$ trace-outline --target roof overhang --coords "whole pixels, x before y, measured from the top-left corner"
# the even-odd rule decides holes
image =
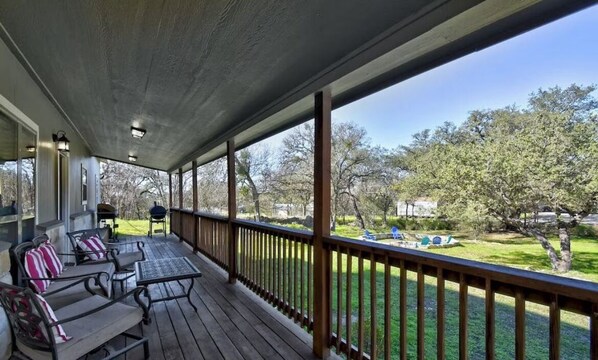
[[[63,9],[53,3],[32,1],[18,2],[0,1],[0,21],[4,40],[87,141],[94,156],[124,161],[131,151],[138,156],[138,165],[169,171],[189,168],[191,161],[206,163],[226,154],[226,140],[234,139],[237,148],[242,148],[312,118],[314,92],[329,87],[336,108],[447,62],[514,36],[591,5],[596,1],[519,0],[372,1],[347,0],[342,2],[320,2],[303,6],[265,2],[257,13],[252,5],[233,3],[220,7],[210,2],[185,2],[177,8],[168,3],[158,8],[146,2],[103,2],[96,6],[76,5]],[[145,127],[149,132],[141,142],[132,140],[128,131],[131,125]],[[64,57],[59,50],[69,50]]]

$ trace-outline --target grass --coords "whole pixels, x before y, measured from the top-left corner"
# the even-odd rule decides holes
[[[463,231],[450,233],[462,242],[460,247],[422,250],[457,257],[551,273],[549,260],[540,245],[533,239],[510,233],[500,233],[486,234],[478,240],[468,240],[472,237]],[[372,269],[369,261],[364,259],[364,327],[366,351],[371,350],[370,331],[372,322],[371,301],[375,303],[375,311],[378,355],[383,356],[383,332],[385,321],[389,322],[391,333],[391,358],[398,358],[399,320],[399,269],[391,268],[391,316],[387,319],[384,313],[384,267],[378,264],[375,269],[376,293],[372,296],[370,278]],[[347,333],[346,313],[347,301],[347,278],[351,278],[351,342],[357,345],[358,307],[358,260],[354,256],[351,268],[347,270],[347,256],[342,255],[340,269],[341,281],[340,292],[337,279],[339,269],[336,251],[333,255],[332,298],[333,331],[337,331],[337,310],[342,316],[340,328],[343,338]],[[589,318],[562,311],[561,318],[561,359],[589,358]],[[548,307],[526,302],[526,359],[548,359],[549,337]],[[470,288],[468,295],[468,346],[470,359],[485,358],[485,312],[483,291]],[[496,358],[501,359],[514,358],[514,298],[496,295]],[[572,239],[573,271],[563,275],[598,282],[598,240],[576,236]],[[458,358],[459,336],[458,331],[459,285],[447,281],[445,298],[446,320],[445,335],[447,358]],[[425,346],[426,358],[434,358],[436,353],[436,278],[425,277]],[[408,358],[416,358],[417,330],[417,283],[416,274],[409,272],[407,286]],[[119,232],[123,234],[146,235],[148,230],[148,220],[133,221],[119,220]],[[358,228],[347,225],[338,225],[335,234],[346,237],[357,238],[363,233]],[[266,276],[276,277],[281,276],[280,271],[270,271]],[[441,231],[416,231],[429,234],[448,234]],[[292,271],[290,266],[284,266],[282,272]],[[554,245],[558,248],[558,239],[552,239]],[[341,298],[340,310],[337,302],[339,294]]]

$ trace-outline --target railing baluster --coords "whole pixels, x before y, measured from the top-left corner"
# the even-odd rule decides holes
[[[468,286],[466,282],[465,276],[462,272],[460,275],[459,290],[459,360],[468,360],[467,343],[468,333],[467,329],[468,307]]]
[[[525,300],[524,295],[522,291],[518,289],[515,295],[515,340],[516,360],[525,360],[525,306]]]
[[[342,337],[341,321],[342,315],[342,261],[342,255],[340,246],[337,246],[336,250],[337,254],[337,270],[336,274],[337,290],[337,306],[336,319],[337,323],[336,330],[336,353],[338,354],[340,353],[340,349]]]
[[[271,283],[270,288],[270,300],[273,304],[274,295],[276,292],[276,282],[275,275],[276,277],[275,264],[275,259],[276,255],[275,250],[275,242],[273,237],[270,233],[266,233],[270,249],[269,261],[270,263],[269,270],[270,268],[270,279]]]
[[[312,276],[313,263],[312,254],[312,247],[310,244],[308,247],[308,264],[307,269],[308,273],[307,284],[307,297],[308,301],[307,305],[308,327],[312,321],[312,311],[313,307],[312,302],[312,295],[313,291]]]
[[[391,360],[391,272],[388,254],[385,258],[384,265],[385,269],[384,274],[384,292],[385,296],[384,309],[384,354],[386,360]]]
[[[371,347],[370,355],[373,360],[377,359],[377,317],[376,312],[377,308],[376,293],[376,262],[374,253],[371,253],[370,258],[370,306],[371,310],[370,319],[370,325]]]
[[[407,277],[405,263],[403,259],[400,262],[400,328],[400,360],[407,360]]]
[[[347,249],[346,276],[347,276],[346,283],[347,294],[346,299],[346,327],[347,351],[347,356],[349,360],[352,354],[351,351],[351,342],[352,334],[351,330],[352,324],[352,278],[353,274],[352,267],[352,257],[350,249]]]
[[[298,262],[299,257],[298,253],[299,247],[299,238],[294,238],[294,252],[293,263],[294,269],[293,276],[294,274],[293,289],[293,317],[295,321],[297,321],[298,307],[299,307],[298,300],[298,292],[299,294],[298,288],[299,284],[298,283]]]
[[[443,269],[439,267],[437,270],[437,360],[444,360],[446,355],[445,354],[445,286],[444,273]]]
[[[485,303],[486,335],[486,360],[495,360],[495,307],[494,292],[492,286],[492,282],[490,279],[486,279],[485,298]]]
[[[288,250],[287,241],[285,237],[281,235],[282,249],[282,289],[281,296],[280,300],[282,300],[282,308],[283,312],[286,312],[286,303],[288,288],[287,280],[288,278],[287,274],[288,272],[288,266],[287,262],[288,257],[287,250]]]
[[[550,301],[549,308],[550,339],[549,346],[549,360],[558,360],[560,357],[560,317],[559,298],[556,294],[551,302]]]
[[[419,360],[424,360],[424,356],[425,348],[424,344],[425,326],[425,286],[423,270],[421,264],[418,264],[417,267],[417,356]]]
[[[598,359],[598,304],[594,303],[591,308],[590,319],[590,359]]]
[[[305,275],[304,271],[305,253],[304,242],[302,241],[300,245],[300,301],[300,319],[302,327],[304,326],[305,313],[304,312],[305,306],[304,302],[305,298],[304,297]]]
[[[364,260],[361,251],[358,254],[358,312],[358,347],[359,351],[358,355],[358,359],[362,359],[364,352],[364,288]]]
[[[282,299],[284,291],[283,287],[282,274],[283,269],[282,258],[282,241],[280,236],[276,235],[278,249],[277,250],[278,253],[277,258],[278,261],[277,266],[277,293],[277,307],[279,310],[282,309]]]

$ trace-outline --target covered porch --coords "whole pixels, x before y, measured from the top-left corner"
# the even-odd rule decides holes
[[[127,240],[143,240],[149,260],[184,256],[191,260],[202,273],[202,277],[196,280],[191,295],[191,300],[198,309],[196,313],[186,299],[181,299],[155,303],[151,310],[151,323],[144,327],[144,333],[149,339],[151,359],[315,359],[312,350],[312,337],[298,325],[254,294],[241,284],[233,285],[227,284],[227,273],[202,254],[195,254],[190,247],[171,234],[166,238],[160,235],[152,238],[127,236]],[[168,283],[164,285],[150,285],[151,296],[160,297],[165,294],[165,286],[173,286],[168,291],[181,292],[176,283]],[[143,359],[142,348],[131,351],[126,355],[126,359]],[[132,277],[126,285],[130,288],[136,286]],[[121,344],[112,343],[115,348]]]
[[[543,306],[542,345],[548,358],[557,360],[579,343],[577,358],[598,359],[598,284],[330,235],[331,183],[331,124],[332,110],[438,66],[594,4],[593,0],[563,1],[398,1],[392,2],[324,2],[305,5],[260,1],[249,6],[247,2],[157,2],[0,2],[0,79],[0,109],[16,135],[32,131],[34,142],[13,141],[10,154],[2,158],[14,164],[15,194],[10,209],[10,229],[0,234],[13,244],[31,240],[33,233],[49,233],[59,248],[68,250],[65,232],[97,226],[95,207],[99,201],[99,159],[111,159],[169,173],[170,234],[145,239],[149,260],[186,256],[204,273],[190,293],[197,313],[185,299],[153,304],[150,325],[144,327],[153,359],[296,359],[326,358],[341,355],[351,359],[506,358],[525,359],[530,337],[530,306]],[[235,152],[314,117],[313,198],[313,231],[300,231],[237,218]],[[227,163],[227,217],[201,212],[198,202],[197,168],[225,156]],[[25,160],[33,158],[36,184],[29,215],[21,204]],[[563,317],[571,312],[577,315],[583,335],[571,340],[564,331]],[[183,206],[183,173],[192,173],[192,205]],[[509,338],[497,330],[504,321],[498,300],[507,298]],[[156,284],[149,289],[156,298],[175,288]],[[59,146],[59,134],[71,137],[71,152]],[[509,341],[509,354],[496,354],[497,342]],[[125,355],[130,360],[144,357],[137,349]]]

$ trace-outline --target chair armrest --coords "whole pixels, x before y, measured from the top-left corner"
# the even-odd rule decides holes
[[[64,290],[75,286],[81,283],[84,283],[85,288],[91,295],[95,295],[96,294],[93,290],[89,284],[89,283],[92,279],[97,286],[98,280],[96,277],[90,276],[88,276],[83,278],[79,277],[79,280],[76,281],[68,285],[55,290],[50,292],[43,293],[42,295],[52,295],[60,292]]]
[[[73,321],[98,312],[115,304],[123,302],[124,299],[132,295],[133,295],[136,303],[142,308],[143,312],[143,318],[144,322],[149,321],[149,309],[147,305],[142,301],[140,295],[146,289],[143,287],[137,287],[118,298],[110,301],[103,305],[93,309],[77,315],[48,324],[51,327],[59,325]]]

